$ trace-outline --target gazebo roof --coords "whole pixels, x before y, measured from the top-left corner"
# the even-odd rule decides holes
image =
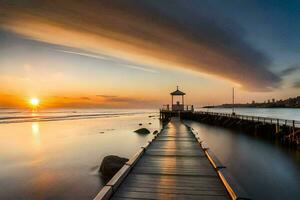
[[[174,96],[178,96],[185,95],[185,93],[179,90],[177,85],[177,90],[171,93],[170,94]]]

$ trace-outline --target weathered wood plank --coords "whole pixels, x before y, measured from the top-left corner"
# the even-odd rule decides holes
[[[150,146],[154,148],[156,147],[167,148],[181,148],[179,147],[186,148],[197,148],[199,145],[197,141],[196,140],[192,141],[188,141],[172,140],[155,140],[155,143],[154,143]]]
[[[148,176],[142,175],[144,176],[136,175],[136,176],[132,175],[125,180],[124,184],[120,187],[120,191],[128,189],[132,191],[132,188],[147,188],[154,191],[161,191],[172,192],[177,193],[177,191],[181,191],[181,193],[188,193],[192,191],[198,191],[202,194],[204,192],[208,191],[208,190],[213,192],[211,194],[217,193],[226,195],[226,191],[218,179],[218,177],[201,177],[201,179],[196,179],[192,177],[183,176],[179,179],[175,176],[164,175],[160,176]],[[137,189],[140,190],[142,189]]]
[[[114,189],[113,190],[117,189],[117,188],[122,182],[128,173],[129,173],[130,167],[131,166],[125,165],[112,177],[112,179],[105,185],[110,186]]]
[[[110,199],[111,195],[113,194],[113,190],[111,186],[104,186],[102,189],[93,200],[105,200]]]
[[[158,193],[150,192],[136,192],[126,191],[124,192],[117,192],[114,196],[118,197],[133,198],[153,199],[191,199],[200,200],[198,199],[205,200],[221,200],[228,199],[226,195],[204,195],[186,194],[180,194],[168,193],[156,192]]]
[[[136,174],[133,176],[129,175],[129,176],[125,181],[125,185],[126,185],[132,182],[139,184],[142,183],[149,183],[149,186],[157,186],[159,187],[163,185],[168,185],[172,186],[176,185],[183,186],[191,187],[195,186],[196,188],[203,187],[213,187],[218,186],[218,187],[222,186],[222,182],[218,181],[219,178],[214,176],[215,177],[206,177],[196,178],[188,176],[181,176],[179,180],[178,177],[169,175],[156,175],[140,174]],[[162,184],[157,184],[157,182],[159,182]],[[153,183],[155,184],[150,184]]]
[[[197,140],[195,138],[185,137],[160,137],[155,141],[188,141],[186,142],[192,141],[192,142]]]
[[[126,162],[126,165],[133,166],[143,154],[145,150],[143,149],[145,148],[141,148],[131,159],[130,157],[130,160]]]
[[[178,151],[163,151],[151,150],[146,154],[154,156],[174,156],[181,157],[179,156],[184,157],[201,157],[202,155],[202,158],[204,154],[201,152],[190,151],[186,150],[180,151],[176,150]],[[189,156],[186,156],[187,155]]]
[[[201,189],[201,190],[193,188],[187,188],[185,187],[181,188],[179,187],[175,188],[153,187],[144,187],[133,185],[132,187],[128,186],[125,188],[120,188],[119,191],[120,193],[133,192],[157,193],[174,194],[194,195],[227,195],[226,190],[220,190],[222,189],[217,190],[207,189]]]

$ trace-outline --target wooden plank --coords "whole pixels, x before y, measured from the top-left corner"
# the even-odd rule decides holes
[[[160,148],[177,149],[195,149],[200,150],[199,147],[199,143],[197,142],[178,141],[156,141],[155,143],[151,144],[151,148],[153,149]]]
[[[223,168],[225,168],[225,167],[219,160],[211,150],[207,149],[206,148],[205,153],[206,155],[209,160],[216,170]]]
[[[144,153],[144,149],[142,147],[134,156],[129,159],[130,160],[126,162],[126,165],[132,166],[136,165],[135,164],[143,154]]]
[[[218,177],[214,176],[207,177],[203,177],[200,179],[197,177],[185,176],[181,176],[179,180],[178,177],[169,175],[157,175],[139,174],[131,175],[130,173],[129,178],[125,180],[126,185],[133,182],[141,184],[142,183],[149,183],[150,187],[152,185],[156,185],[159,187],[164,185],[175,186],[175,185],[193,187],[213,187],[218,186],[218,187],[222,186],[222,183],[220,182]],[[162,183],[158,185],[157,182],[158,182]]]
[[[168,138],[183,139],[190,139],[191,138],[189,134],[185,135],[186,136],[182,135],[175,135],[161,134],[158,139],[163,138]]]
[[[218,177],[204,177],[198,178],[200,177],[185,176],[181,176],[180,179],[176,176],[168,175],[147,175],[150,176],[156,176],[160,178],[156,179],[147,179],[149,178],[141,179],[140,178],[136,179],[135,176],[138,174],[130,174],[128,177],[124,182],[120,188],[120,190],[126,188],[124,189],[131,187],[140,187],[151,188],[154,190],[168,189],[171,190],[204,190],[223,191],[223,194],[225,194],[226,190],[223,186]],[[164,178],[164,177],[168,176],[168,178]],[[189,178],[191,179],[186,179]]]
[[[148,142],[140,148],[145,149],[147,149],[150,145],[152,143]]]
[[[174,156],[191,157],[200,157],[205,155],[204,153],[198,150],[199,151],[187,150],[179,150],[161,149],[151,150],[153,149],[147,151],[147,155],[158,156]]]
[[[232,199],[241,199],[250,200],[251,198],[249,196],[232,177],[226,168],[225,168],[218,170],[218,173],[222,181],[230,195]]]
[[[202,183],[200,186],[196,187],[195,185],[191,185],[187,186],[188,185],[183,185],[183,183],[177,182],[176,186],[171,184],[173,183],[167,182],[165,184],[159,185],[154,185],[157,183],[153,183],[153,185],[148,184],[150,183],[144,182],[139,182],[133,181],[131,182],[127,182],[126,188],[135,187],[151,188],[153,190],[160,190],[164,189],[169,190],[189,190],[187,191],[194,190],[204,190],[202,191],[208,190],[219,191],[223,191],[223,195],[224,194],[227,192],[226,189],[225,189],[218,184],[213,186],[207,185],[209,183]],[[216,182],[216,180],[213,180],[213,182]],[[202,177],[205,178],[207,177]],[[122,186],[120,189],[121,190]]]
[[[155,157],[157,156],[153,156],[146,154],[148,155],[145,154],[138,163],[137,162],[136,168],[143,167],[165,167],[169,166],[178,167],[186,167],[186,168],[190,167],[199,168],[197,169],[205,168],[213,170],[210,163],[207,159],[206,157],[195,157],[197,158],[191,157],[182,157],[176,158],[178,157],[163,156]]]
[[[200,189],[181,187],[166,188],[162,187],[151,187],[143,186],[137,185],[139,186],[133,185],[132,187],[128,186],[125,188],[120,188],[119,191],[121,193],[131,192],[156,193],[175,194],[195,195],[225,195],[227,194],[226,190],[222,189],[213,190],[211,189]]]
[[[130,166],[126,165],[124,165],[112,178],[112,179],[105,185],[110,186],[113,188],[113,191],[118,188],[118,187],[122,182],[126,176],[129,172]]]
[[[226,195],[205,195],[185,194],[181,194],[167,193],[157,192],[159,193],[149,192],[137,192],[125,191],[123,192],[119,192],[114,195],[114,196],[118,197],[129,198],[133,198],[152,199],[183,199],[200,200],[198,199],[205,200],[223,200],[228,199]]]
[[[93,200],[106,200],[110,199],[110,198],[113,193],[113,191],[111,186],[104,186],[101,190]]]
[[[183,137],[178,138],[172,137],[160,137],[159,139],[158,137],[156,141],[185,141],[190,142],[188,141],[193,141],[197,140],[195,138]]]

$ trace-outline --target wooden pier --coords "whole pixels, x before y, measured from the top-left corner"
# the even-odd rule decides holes
[[[181,112],[179,116],[183,119],[191,120],[216,126],[221,126],[226,128],[237,129],[247,133],[252,134],[259,136],[271,138],[279,140],[282,144],[298,148],[300,148],[300,121],[272,118],[266,117],[252,116],[232,114],[227,113],[207,112],[198,111],[196,112]],[[165,116],[167,118],[171,115],[171,111],[161,111],[161,116]]]
[[[249,199],[244,192],[229,174],[227,170],[216,158],[208,148],[204,147],[203,142],[199,139],[197,134],[189,127],[185,125],[177,118],[172,118],[170,122],[151,141],[135,154],[102,189],[95,198],[94,200],[114,199],[186,199],[217,199],[221,200],[226,199]]]

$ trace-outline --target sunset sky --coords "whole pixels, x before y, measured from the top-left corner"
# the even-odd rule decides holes
[[[92,108],[156,108],[162,104],[170,103],[169,93],[176,89],[177,84],[187,95],[187,103],[198,106],[226,103],[230,102],[232,86],[236,88],[236,102],[262,101],[273,98],[283,99],[300,95],[300,1],[266,0],[262,1],[248,0],[243,1],[191,0],[166,0],[162,1],[144,0],[92,0],[88,1],[66,0],[13,0],[0,0],[0,108],[26,107],[31,98],[39,98],[42,108],[63,108],[67,107]]]

